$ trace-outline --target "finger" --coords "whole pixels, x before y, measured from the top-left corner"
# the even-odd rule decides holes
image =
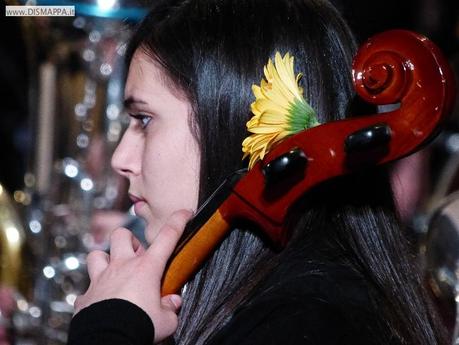
[[[135,252],[136,255],[138,256],[142,256],[145,252],[146,251],[143,245],[142,245],[140,246],[139,246]]]
[[[140,255],[142,255],[145,251],[144,247],[143,246],[140,241],[139,241],[137,237],[133,236],[132,239],[133,251],[134,249],[135,254]]]
[[[161,305],[163,309],[171,311],[177,314],[182,304],[182,299],[179,295],[173,294],[175,295],[167,295],[161,298]]]
[[[132,232],[124,228],[118,228],[111,233],[110,240],[110,260],[115,260],[132,257],[134,255],[133,240],[133,236]]]
[[[95,280],[108,266],[110,258],[108,254],[104,252],[99,250],[95,250],[90,252],[87,256],[86,263],[87,261],[87,268],[89,277],[91,281]]]
[[[163,271],[167,261],[175,249],[176,245],[182,234],[187,221],[191,218],[193,212],[186,210],[181,210],[173,213],[166,223],[161,229],[151,245],[146,252],[148,256],[153,256],[153,259],[158,263],[157,268]]]

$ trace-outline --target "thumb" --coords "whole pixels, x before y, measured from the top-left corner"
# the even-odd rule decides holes
[[[180,308],[182,304],[182,298],[178,295],[175,294],[171,295],[167,295],[161,298],[161,304],[162,308],[171,311],[175,313],[177,313]]]
[[[171,215],[166,223],[160,230],[158,234],[154,239],[150,247],[147,249],[146,254],[152,257],[158,264],[157,268],[162,272],[169,258],[173,252],[182,234],[187,221],[191,218],[193,212],[186,210],[181,210],[175,212]]]

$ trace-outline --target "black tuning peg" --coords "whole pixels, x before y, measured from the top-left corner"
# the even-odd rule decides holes
[[[386,146],[390,142],[391,136],[391,131],[390,127],[386,124],[382,123],[361,129],[349,135],[346,139],[344,144],[345,152],[348,153],[358,152],[369,151],[380,148]]]
[[[261,169],[265,177],[267,186],[280,185],[287,185],[304,177],[304,173],[307,163],[307,158],[304,152],[298,148],[294,148],[288,152],[283,154],[267,164]]]

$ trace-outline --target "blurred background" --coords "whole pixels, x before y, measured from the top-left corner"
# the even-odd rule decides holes
[[[0,344],[64,344],[75,298],[87,288],[85,257],[90,249],[107,249],[107,234],[117,226],[128,226],[142,240],[143,223],[130,213],[125,184],[110,168],[110,158],[127,122],[122,109],[124,79],[126,70],[123,59],[127,41],[134,27],[147,12],[150,2],[143,0],[87,0],[81,1],[37,0],[26,4],[76,6],[76,17],[5,17],[5,5],[26,5],[22,2],[0,0],[2,15],[0,22],[0,200]],[[405,229],[413,240],[413,250],[425,270],[425,279],[443,314],[447,325],[454,331],[456,314],[457,266],[459,255],[459,208],[455,203],[459,186],[459,103],[439,136],[423,150],[392,165],[392,179],[397,204]],[[413,0],[395,1],[331,0],[347,20],[360,43],[375,33],[394,28],[414,30],[428,37],[442,49],[457,75],[459,71],[459,0]]]

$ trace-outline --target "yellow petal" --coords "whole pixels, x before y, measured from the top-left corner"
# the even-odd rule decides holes
[[[271,71],[270,72],[272,76],[272,89],[270,93],[271,94],[276,94],[285,100],[289,103],[292,103],[294,100],[293,94],[289,91],[287,87],[283,84],[281,79],[274,65],[267,67],[271,69]]]
[[[267,113],[265,112],[262,117],[260,117],[258,121],[254,127],[262,125],[275,125],[284,126],[285,124],[285,119],[279,116],[278,114],[274,113]]]
[[[298,91],[298,83],[297,83],[299,79],[295,78],[294,73],[294,58],[290,56],[288,52],[283,59],[280,54],[276,53],[275,61],[276,67],[277,72],[282,84],[285,85],[286,89],[296,98],[302,98]]]
[[[289,112],[289,106],[284,106],[284,105],[269,99],[259,99],[255,102],[254,106],[256,110],[262,113],[267,112],[276,113],[281,117],[282,117]]]
[[[259,160],[264,158],[271,148],[286,137],[292,134],[290,127],[291,125],[291,110],[294,103],[300,101],[305,101],[302,95],[303,91],[298,84],[302,74],[295,75],[294,68],[294,57],[287,53],[282,57],[280,53],[276,52],[273,62],[270,58],[264,68],[264,76],[259,85],[252,85],[252,91],[255,97],[255,101],[251,105],[251,110],[254,115],[246,124],[248,131],[252,134],[243,141],[243,158],[250,156],[249,169]]]
[[[263,97],[260,86],[256,85],[252,85],[252,91],[256,99],[258,99],[263,98]]]
[[[270,100],[278,104],[287,110],[290,106],[290,102],[291,103],[289,98],[285,97],[283,93],[278,90],[274,89],[275,90],[269,90],[265,88],[262,88],[261,91],[265,99],[266,99]],[[291,97],[293,101],[293,97]]]
[[[264,125],[266,126],[261,125],[260,126],[254,127],[250,129],[251,132],[256,134],[260,134],[275,133],[283,130],[284,129],[282,126],[276,125]]]

